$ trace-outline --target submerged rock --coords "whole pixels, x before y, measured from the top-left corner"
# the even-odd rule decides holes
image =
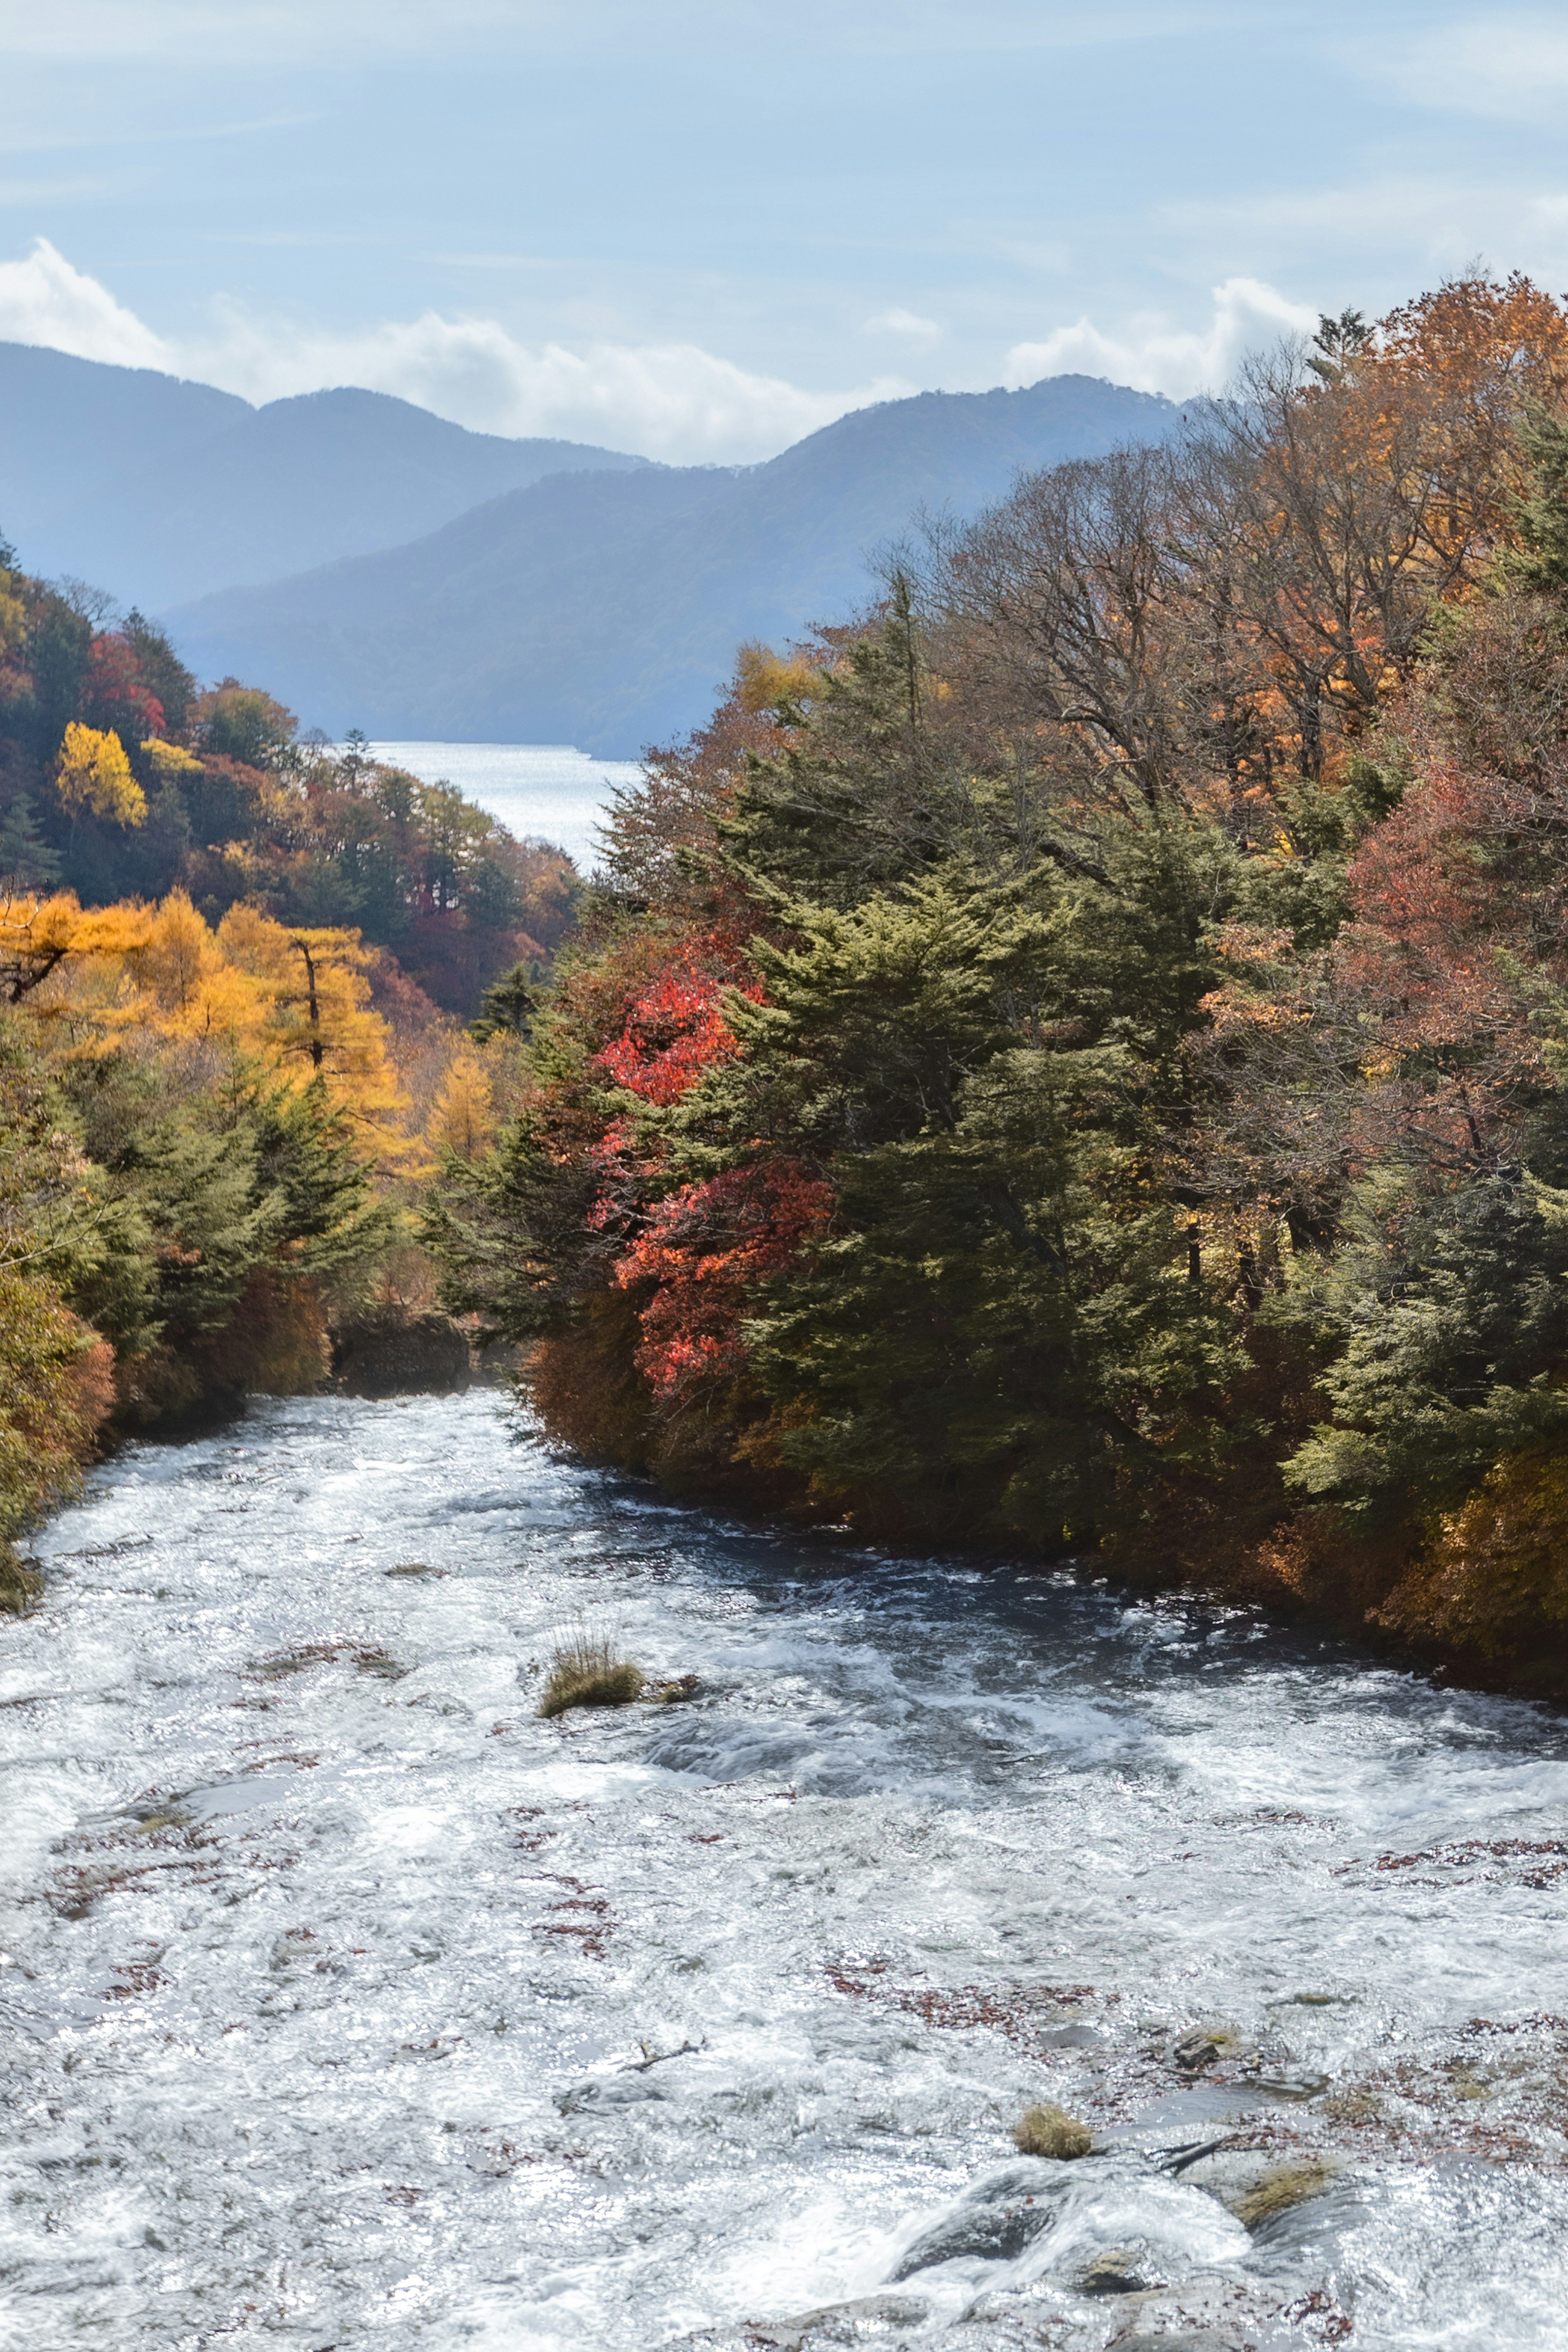
[[[1235,2057],[1243,2047],[1241,2037],[1234,2027],[1223,2023],[1194,2028],[1178,2039],[1171,2048],[1172,2062],[1184,2072],[1195,2073],[1205,2071],[1224,2057]]]
[[[937,2264],[966,2257],[994,2261],[1015,2260],[1056,2220],[1056,2205],[1041,2193],[1046,2183],[1033,2168],[1016,2168],[975,2185],[958,2204],[917,2237],[889,2275],[894,2284]]]
[[[1138,2294],[1147,2289],[1152,2283],[1142,2272],[1139,2255],[1127,2248],[1110,2248],[1098,2252],[1080,2273],[1079,2282],[1080,2292],[1093,2297]]]
[[[1246,2069],[1248,2086],[1270,2098],[1290,2104],[1304,2104],[1318,2097],[1328,2089],[1330,2077],[1321,2071],[1308,2065],[1288,2063],[1266,2068],[1259,2064]]]
[[[644,1695],[654,1703],[664,1706],[686,1704],[700,1695],[702,1687],[699,1677],[694,1674],[689,1673],[649,1685]]]
[[[1205,2329],[1181,2329],[1155,2334],[1141,2328],[1134,2333],[1113,2338],[1107,2352],[1237,2352],[1238,2340],[1235,2336]]]
[[[1248,2231],[1256,2231],[1276,2216],[1321,2193],[1337,2179],[1339,2168],[1331,2162],[1310,2158],[1300,2162],[1273,2167],[1241,2192],[1225,2200]]]
[[[606,2079],[591,2079],[571,2085],[554,2095],[554,2105],[563,2116],[609,2110],[666,2100],[667,2092],[638,2071],[629,2069],[626,2074]]]
[[[1335,2161],[1304,2151],[1292,2158],[1260,2159],[1258,2153],[1221,2144],[1180,2168],[1184,2181],[1214,2197],[1251,2232],[1262,2228],[1274,2218],[1329,2189],[1341,2176],[1341,2168]]]
[[[930,2305],[923,2299],[891,2295],[877,2295],[818,2308],[777,2323],[748,2323],[744,2332],[744,2343],[773,2352],[816,2352],[816,2348],[885,2340],[885,2332],[890,2328],[899,2330],[921,2325],[930,2315]]]

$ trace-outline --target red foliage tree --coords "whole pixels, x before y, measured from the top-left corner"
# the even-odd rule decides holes
[[[120,633],[101,633],[92,638],[82,691],[82,710],[89,726],[120,734],[130,751],[150,737],[160,737],[165,732],[165,716],[162,702],[141,679],[136,651]]]
[[[754,1308],[754,1286],[788,1266],[806,1241],[825,1228],[833,1206],[832,1190],[794,1161],[774,1160],[682,1187],[654,1208],[645,1231],[618,1259],[613,1279],[623,1289],[651,1282],[654,1293],[639,1315],[643,1337],[637,1363],[661,1405],[685,1403],[701,1385],[738,1373],[746,1360],[742,1324]]]

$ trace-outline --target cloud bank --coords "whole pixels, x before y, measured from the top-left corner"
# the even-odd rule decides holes
[[[1375,32],[1339,45],[1356,68],[1390,84],[1418,104],[1446,112],[1486,115],[1505,121],[1529,121],[1559,117],[1568,88],[1568,33],[1560,10],[1492,8],[1423,27],[1416,38],[1391,41]]]
[[[343,333],[256,318],[232,306],[217,305],[210,334],[187,340],[162,337],[42,238],[24,258],[0,264],[0,339],[44,345],[88,359],[184,375],[261,402],[346,383],[392,394],[477,431],[591,441],[678,463],[749,463],[770,456],[851,410],[921,389],[903,376],[885,375],[839,391],[811,392],[779,377],[746,370],[694,344],[525,345],[492,319],[436,312]],[[1216,289],[1208,325],[1190,330],[1146,314],[1108,332],[1087,318],[1009,351],[1001,374],[1011,386],[1076,371],[1178,397],[1223,385],[1246,351],[1316,325],[1315,314],[1258,280],[1233,278]],[[936,322],[892,310],[868,323],[915,343],[940,336]]]
[[[96,281],[78,271],[45,239],[39,238],[26,259],[0,264],[0,337],[14,341],[40,344],[81,357],[136,367],[169,369],[168,346]]]
[[[1069,371],[1104,376],[1136,389],[1162,393],[1177,399],[1223,388],[1247,351],[1272,346],[1284,336],[1312,331],[1318,325],[1317,310],[1293,302],[1261,280],[1233,277],[1213,290],[1214,311],[1207,327],[1194,331],[1174,327],[1163,317],[1144,313],[1131,319],[1121,331],[1108,334],[1085,317],[1037,341],[1020,342],[1007,353],[1004,381],[1014,386]]]
[[[576,352],[559,344],[524,345],[494,320],[428,311],[416,319],[342,334],[255,319],[230,306],[218,306],[214,334],[184,341],[158,336],[96,280],[75,268],[47,240],[38,239],[26,258],[0,265],[0,339],[41,344],[90,360],[157,370],[215,384],[258,403],[344,383],[392,394],[478,431],[592,441],[675,462],[744,463],[765,457],[853,408],[919,389],[902,377],[887,375],[841,391],[811,393],[781,378],[751,372],[689,342],[637,346],[599,342]]]

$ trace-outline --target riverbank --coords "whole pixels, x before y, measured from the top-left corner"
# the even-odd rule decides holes
[[[1100,1579],[1129,1598],[1258,1612],[1285,1639],[1329,1635],[1399,1671],[1417,1671],[1453,1687],[1561,1706],[1568,1703],[1568,1644],[1536,1589],[1513,1597],[1533,1612],[1534,1643],[1491,1648],[1438,1633],[1433,1559],[1406,1527],[1369,1531],[1331,1508],[1283,1514],[1272,1465],[1264,1462],[1247,1498],[1202,1496],[1194,1513],[1174,1496],[1169,1514],[1131,1541],[1034,1554],[961,1521],[944,1528],[940,1542],[854,1508],[858,1496],[826,1502],[762,1448],[742,1446],[728,1459],[724,1424],[700,1429],[697,1441],[660,1431],[647,1399],[605,1364],[592,1326],[523,1354],[510,1380],[521,1411],[536,1414],[549,1437],[592,1469],[649,1480],[672,1507],[738,1514],[761,1525],[782,1521],[812,1534],[852,1535],[871,1547],[967,1559],[979,1573]],[[1549,1518],[1536,1531],[1537,1548],[1552,1544],[1555,1522]]]
[[[1563,1925],[1568,1738],[1546,1710],[1433,1687],[1331,1643],[1187,1601],[1139,1602],[1073,1580],[870,1552],[847,1537],[742,1526],[549,1456],[485,1393],[442,1399],[277,1401],[193,1445],[131,1447],[45,1533],[46,1599],[0,1651],[15,2133],[5,2156],[7,2262],[43,2336],[92,2329],[155,2347],[258,2326],[300,2352],[371,2329],[429,2347],[776,2343],[1053,2344],[1078,2352],[1181,2328],[1215,2352],[1251,2344],[1546,2352],[1568,2293],[1568,2168],[1552,1986]],[[586,1617],[656,1676],[698,1675],[693,1702],[540,1721],[532,1712],[553,1640]],[[1011,2127],[1042,2096],[1084,2116],[1100,2151],[1074,2165],[1016,2157]],[[1293,2172],[1316,2185],[1244,2221],[1249,2181]],[[808,2328],[792,2314],[881,2304]]]

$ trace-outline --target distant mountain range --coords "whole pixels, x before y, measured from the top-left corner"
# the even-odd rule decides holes
[[[580,445],[473,435],[385,395],[338,390],[255,409],[205,387],[18,346],[0,346],[0,521],[32,570],[80,574],[165,619],[184,656],[204,677],[235,674],[268,688],[334,737],[356,725],[376,739],[571,742],[604,756],[626,756],[700,722],[744,637],[784,643],[816,621],[843,617],[876,591],[869,559],[924,506],[968,515],[1005,492],[1018,471],[1166,434],[1179,414],[1167,401],[1083,376],[1054,377],[1024,391],[923,394],[852,413],[764,464],[745,468],[670,467]]]
[[[0,526],[30,570],[81,577],[150,613],[222,588],[269,580],[420,538],[475,505],[563,470],[586,467],[634,470],[647,461],[605,449],[552,439],[511,439],[469,432],[397,398],[353,388],[326,391],[255,407],[230,394],[155,373],[102,365],[39,348],[0,343]]]

